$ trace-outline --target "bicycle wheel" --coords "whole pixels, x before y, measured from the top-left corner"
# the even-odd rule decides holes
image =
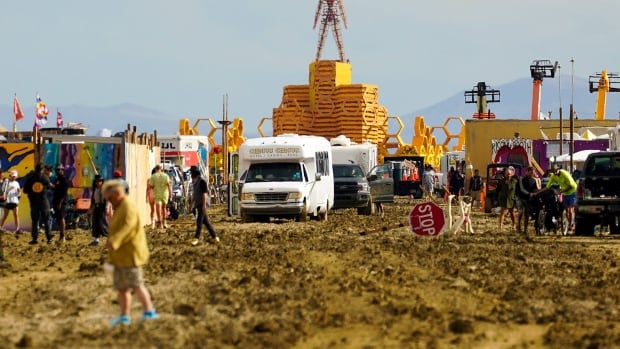
[[[535,227],[537,235],[541,236],[546,234],[547,236],[548,232],[545,225],[545,217],[546,213],[544,211],[540,211],[542,212],[539,212],[535,220]]]
[[[563,210],[561,216],[560,221],[561,225],[560,223],[562,234],[562,235],[567,236],[565,235],[570,235],[572,234],[571,227],[571,222],[567,219],[566,214],[566,210]]]
[[[79,229],[86,230],[90,230],[91,228],[91,222],[90,215],[86,214],[81,214],[76,217],[76,225]]]

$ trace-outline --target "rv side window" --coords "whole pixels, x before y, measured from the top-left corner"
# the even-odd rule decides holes
[[[322,175],[330,175],[329,157],[329,153],[326,151],[320,151],[322,152],[317,152],[315,153],[316,163],[316,171]]]

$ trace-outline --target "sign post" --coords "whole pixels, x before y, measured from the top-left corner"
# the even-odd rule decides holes
[[[438,205],[431,201],[427,202],[421,203],[414,206],[410,213],[409,218],[410,228],[413,234],[423,236],[438,236],[446,223],[443,211]]]

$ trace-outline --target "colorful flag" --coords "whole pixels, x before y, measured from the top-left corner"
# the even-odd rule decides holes
[[[15,94],[14,99],[14,121],[18,121],[24,118],[25,116],[17,98]]]
[[[62,113],[58,110],[57,111],[57,121],[56,123],[57,127],[62,128],[63,126],[63,117]]]
[[[45,103],[40,97],[37,93],[36,100],[36,105],[35,124],[36,128],[40,128],[47,123],[47,119],[48,111],[47,107]]]

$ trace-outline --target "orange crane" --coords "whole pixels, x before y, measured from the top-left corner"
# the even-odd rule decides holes
[[[329,27],[331,27],[335,38],[339,53],[340,62],[345,62],[344,48],[339,24],[341,18],[346,30],[347,27],[347,22],[344,9],[343,0],[319,0],[314,20],[313,30],[316,28],[319,19],[322,15],[319,32],[319,43],[318,43],[316,59],[318,61],[320,60],[325,38]]]
[[[553,78],[558,67],[558,62],[556,61],[553,65],[550,60],[534,60],[530,67],[531,76],[533,79],[532,106],[531,113],[531,120],[538,120],[540,113],[540,105],[542,89],[542,82],[544,78]]]
[[[604,120],[605,118],[606,100],[608,92],[620,92],[620,88],[610,86],[619,82],[620,82],[620,78],[618,73],[607,73],[604,69],[601,73],[597,73],[589,77],[589,89],[590,93],[597,92],[598,90],[597,101],[597,105],[595,115],[595,120]]]
[[[484,82],[478,82],[476,86],[470,91],[465,91],[465,103],[477,103],[477,112],[473,114],[473,119],[495,119],[495,114],[487,110],[487,103],[491,103],[500,102],[500,91],[492,88]]]

